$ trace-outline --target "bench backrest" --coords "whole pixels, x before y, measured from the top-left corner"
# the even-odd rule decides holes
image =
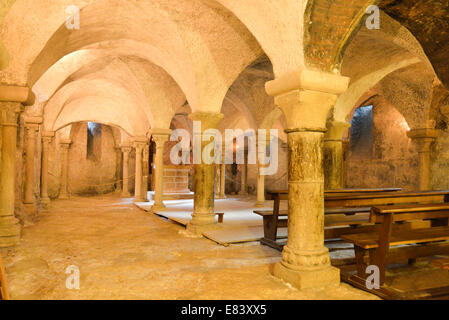
[[[386,215],[392,215],[392,222],[429,219],[438,219],[449,218],[449,203],[440,203],[438,204],[409,204],[401,205],[379,206],[372,207],[370,217],[370,221],[373,223],[382,223],[384,220]]]

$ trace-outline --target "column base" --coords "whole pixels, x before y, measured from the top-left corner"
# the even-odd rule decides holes
[[[146,202],[144,198],[136,198],[132,201],[135,203],[137,203]]]
[[[127,193],[121,193],[121,197],[126,198],[131,198],[132,196],[129,192]]]
[[[69,200],[70,198],[68,194],[60,194],[58,198],[58,199],[63,200]]]
[[[167,210],[166,206],[163,204],[158,204],[156,205],[157,204],[153,205],[151,209],[153,211],[151,212],[165,211]]]
[[[338,286],[340,283],[340,269],[330,266],[326,266],[321,269],[311,270],[293,270],[286,267],[282,263],[276,263],[273,268],[272,273],[274,276],[281,279],[295,287],[301,290],[311,288],[324,288],[330,286]]]
[[[15,217],[11,216],[0,217],[0,248],[5,248],[14,246],[18,244],[20,240],[21,229],[20,225],[18,221]]]
[[[34,223],[36,221],[37,213],[37,208],[35,204],[33,203],[30,204],[24,203],[24,207],[26,214],[25,220],[30,223]]]
[[[259,202],[258,200],[254,206],[254,207],[259,208],[266,207],[266,206],[265,202]]]
[[[44,209],[48,209],[51,202],[51,199],[48,197],[45,197],[41,198],[41,203]]]
[[[225,196],[217,195],[215,199],[219,199],[218,200],[222,199],[226,199],[226,196],[224,195]]]
[[[186,230],[190,233],[199,237],[201,237],[203,233],[209,231],[219,229],[220,227],[217,223],[209,224],[196,224],[189,222],[186,227]]]

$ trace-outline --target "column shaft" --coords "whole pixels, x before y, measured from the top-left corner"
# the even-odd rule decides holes
[[[26,127],[27,136],[26,143],[26,162],[25,166],[26,172],[24,199],[24,204],[29,205],[35,205],[35,198],[33,193],[34,183],[34,171],[35,165],[34,161],[35,157],[36,135],[38,128],[38,124],[27,124]]]
[[[143,201],[142,188],[143,173],[142,166],[142,155],[143,151],[144,143],[136,143],[135,146],[136,154],[136,158],[135,179],[135,197],[134,201],[137,202],[141,202]]]
[[[164,165],[164,148],[165,144],[168,140],[168,135],[160,134],[153,134],[153,139],[156,145],[155,164],[154,168],[155,184],[155,196],[154,200],[153,211],[161,211],[165,209],[165,205],[163,203],[163,187]]]
[[[130,197],[129,186],[129,155],[131,151],[131,147],[123,147],[121,148],[123,155],[123,172],[122,193],[122,197]]]
[[[50,199],[48,193],[48,172],[49,168],[48,164],[49,152],[50,144],[54,135],[54,133],[43,133],[42,142],[42,156],[41,179],[41,200],[45,207],[46,206],[50,203]]]
[[[60,143],[61,159],[61,177],[60,190],[59,199],[61,199],[65,200],[69,199],[68,182],[68,170],[69,152],[71,141],[66,140],[62,140]]]
[[[17,136],[17,118],[21,105],[18,103],[2,102],[0,104],[2,115],[1,123],[2,137],[2,142],[0,188],[0,247],[7,247],[16,245],[20,239],[20,225],[14,215],[15,203],[16,156]]]

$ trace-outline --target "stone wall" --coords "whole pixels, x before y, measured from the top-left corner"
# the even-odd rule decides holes
[[[412,190],[418,188],[418,156],[414,146],[411,141],[407,136],[408,127],[402,115],[392,106],[384,101],[380,103],[375,103],[373,109],[373,135],[372,152],[357,153],[357,149],[352,150],[348,146],[345,157],[345,165],[346,187],[351,188],[386,187],[401,187],[405,190]]]
[[[77,195],[92,195],[109,193],[115,190],[117,158],[112,130],[109,126],[103,125],[101,131],[101,142],[98,144],[101,149],[101,158],[96,160],[87,159],[87,123],[77,123],[72,126],[72,131],[71,135],[72,143],[69,152],[68,177],[69,185],[69,193]],[[50,146],[49,163],[49,196],[54,199],[59,195],[61,168],[61,160],[59,142],[59,137],[55,138]],[[132,160],[130,158],[130,174],[134,175],[134,169]],[[130,178],[130,188],[134,180]]]

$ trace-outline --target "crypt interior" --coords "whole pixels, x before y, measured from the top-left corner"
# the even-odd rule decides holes
[[[438,296],[432,288],[449,287],[448,239],[449,153],[449,3],[444,0],[352,0],[38,0],[0,0],[0,249],[9,299],[388,299],[405,292],[410,297]],[[213,129],[256,133],[257,151],[250,147],[250,140],[236,134],[231,150],[234,162],[223,164],[225,148],[216,163],[194,162],[195,122],[201,122],[200,138]],[[256,156],[267,152],[265,143],[276,143],[277,169],[275,174],[263,175],[266,165]],[[381,290],[362,288],[367,265],[377,265],[381,271]],[[173,150],[182,143],[172,133],[179,131],[187,133],[181,163],[173,163]],[[69,267],[79,268],[79,288],[68,288],[66,281]],[[217,139],[200,140],[200,152],[208,149]],[[237,163],[237,152],[243,153],[244,163]]]

